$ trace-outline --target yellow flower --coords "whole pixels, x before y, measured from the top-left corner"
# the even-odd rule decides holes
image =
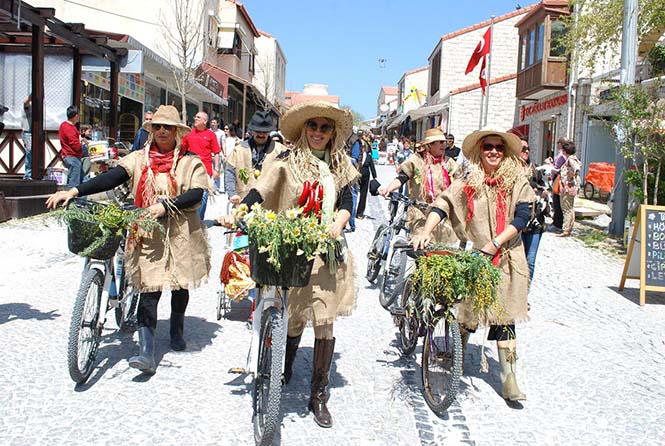
[[[298,228],[296,228],[292,230],[292,235],[296,237],[298,237],[301,233],[300,229]]]
[[[304,251],[302,249],[298,249],[296,253],[296,256],[300,256],[304,254]]]
[[[298,216],[300,212],[299,209],[293,208],[292,209],[288,209],[286,212],[286,217],[289,219],[294,219]]]
[[[263,253],[267,252],[269,248],[266,246],[260,246],[259,249],[259,253]]]
[[[270,211],[266,214],[266,219],[269,221],[274,221],[277,217],[277,216],[274,212]]]
[[[312,220],[311,220],[309,224],[309,228],[312,229],[316,228],[316,227],[318,223],[316,221]]]
[[[241,212],[246,212],[248,211],[248,207],[246,203],[241,203],[237,209]]]
[[[261,171],[257,169],[255,170],[254,171],[254,175],[255,179],[258,179],[260,175]]]

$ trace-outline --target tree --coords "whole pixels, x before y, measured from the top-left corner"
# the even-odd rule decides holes
[[[275,67],[273,62],[267,54],[263,54],[255,60],[257,72],[254,78],[258,77],[258,82],[257,86],[264,97],[262,98],[257,97],[256,99],[261,105],[264,110],[270,110],[272,103],[276,105],[275,84]]]
[[[352,109],[352,107],[348,105],[342,105],[341,107],[342,109],[347,110],[351,112],[353,117],[353,125],[358,126],[361,124],[364,119],[364,116],[360,113]]]
[[[173,66],[172,71],[176,89],[181,96],[182,122],[187,123],[186,97],[191,91],[196,81],[196,71],[201,58],[199,53],[203,43],[202,22],[203,18],[202,9],[202,2],[194,0],[171,0],[170,17],[160,12],[160,23],[164,31],[164,46],[159,46],[167,55]]]

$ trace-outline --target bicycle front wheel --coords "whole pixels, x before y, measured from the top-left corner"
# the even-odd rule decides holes
[[[382,252],[385,239],[385,233],[387,226],[386,224],[381,224],[375,233],[368,255],[368,261],[366,275],[367,280],[372,283],[378,278],[382,260]]]
[[[100,313],[101,296],[104,282],[102,273],[98,270],[93,268],[85,272],[75,302],[70,325],[68,344],[68,365],[70,377],[77,383],[85,383],[92,371],[100,340],[101,331],[98,325]]]
[[[283,332],[283,322],[281,313],[275,307],[270,307],[262,313],[262,323],[259,340],[259,351],[257,372],[254,382],[253,396],[254,410],[253,419],[255,443],[260,446],[266,446],[272,444],[274,435],[280,423],[281,391],[281,382],[282,366],[285,350]]]
[[[407,256],[403,250],[399,250],[391,249],[384,269],[382,282],[380,290],[379,299],[380,303],[385,309],[389,308],[400,294],[403,287],[403,282],[406,266]],[[396,237],[393,244],[404,244],[408,241],[403,237]]]
[[[423,384],[423,394],[428,405],[437,416],[442,416],[455,399],[458,391],[462,362],[462,349],[460,331],[458,323],[455,319],[449,321],[444,317],[437,321],[434,328],[427,331],[423,348],[421,369]]]
[[[418,339],[419,321],[416,312],[416,292],[412,280],[408,279],[405,283],[400,302],[401,307],[400,316],[398,316],[399,340],[399,347],[403,355],[407,356],[413,353],[417,345]]]

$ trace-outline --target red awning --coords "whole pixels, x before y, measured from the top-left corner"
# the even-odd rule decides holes
[[[529,135],[530,125],[528,124],[522,124],[524,125],[517,126],[509,130],[508,129],[508,133],[512,133],[521,138],[524,138],[528,140]]]

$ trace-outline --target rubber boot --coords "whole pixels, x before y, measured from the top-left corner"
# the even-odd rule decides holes
[[[516,365],[517,357],[515,349],[498,347],[498,353],[500,365],[500,371],[502,386],[502,397],[507,400],[512,401],[517,401],[526,400],[526,395],[522,393],[518,387],[516,379]]]
[[[184,325],[184,313],[178,313],[172,312],[170,320],[170,344],[171,348],[175,351],[184,351],[186,348],[186,343],[183,337]]]
[[[462,327],[460,327],[460,331],[462,348],[462,357],[461,374],[464,375],[464,367],[465,357],[470,336],[471,333]]]
[[[311,394],[308,408],[313,412],[315,422],[321,427],[328,428],[332,427],[332,417],[326,405],[329,397],[328,389],[329,379],[329,374],[334,351],[335,338],[331,340],[321,339],[315,339],[314,354],[314,361],[311,386]]]
[[[153,374],[155,373],[156,367],[154,355],[154,330],[150,327],[142,327],[138,329],[139,337],[139,355],[129,358],[129,366],[137,369],[143,372]]]
[[[301,335],[293,337],[287,336],[284,370],[283,383],[287,385],[290,381],[292,376],[292,371],[293,365],[298,347],[301,339]]]

